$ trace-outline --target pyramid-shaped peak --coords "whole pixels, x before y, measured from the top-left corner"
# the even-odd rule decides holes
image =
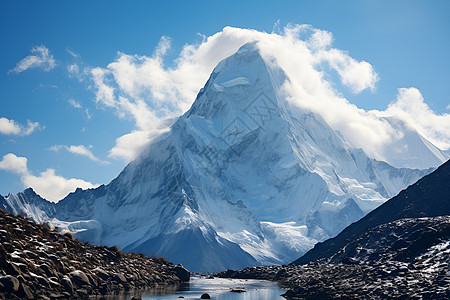
[[[265,98],[269,98],[274,106],[278,107],[277,98],[278,91],[282,85],[287,79],[286,75],[278,65],[272,61],[266,63],[267,58],[262,55],[258,40],[244,44],[234,54],[226,58],[219,63],[213,71],[204,87],[200,90],[194,103],[186,115],[188,117],[191,115],[200,115],[208,118],[213,115],[226,113],[232,110],[243,110],[247,107],[257,98],[262,94]]]
[[[37,196],[36,192],[34,191],[32,187],[30,187],[26,188],[23,192],[25,194],[29,196]]]
[[[253,41],[245,44],[240,47],[235,53],[221,61],[216,67],[213,72],[213,74],[217,73],[221,73],[230,69],[234,69],[238,67],[246,69],[254,68],[261,69],[267,69],[268,67],[263,57],[260,46],[258,41]]]
[[[241,55],[244,54],[261,55],[261,50],[259,46],[259,42],[255,40],[255,41],[248,42],[241,46],[236,53],[237,54]]]

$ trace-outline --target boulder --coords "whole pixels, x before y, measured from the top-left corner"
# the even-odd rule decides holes
[[[79,270],[75,270],[70,273],[73,282],[76,286],[80,287],[84,285],[88,285],[90,284],[89,280],[87,276],[84,272]]]
[[[127,281],[126,277],[123,274],[119,273],[114,273],[112,277],[112,280],[116,281],[118,283],[126,283]]]
[[[190,272],[181,265],[177,265],[174,269],[175,274],[180,280],[184,282],[188,282],[190,279]]]
[[[100,279],[101,277],[101,279],[106,281],[110,276],[106,271],[99,267],[98,267],[94,269],[93,268],[92,273],[96,274]]]
[[[64,275],[61,280],[61,283],[64,288],[68,293],[72,295],[73,293],[73,286],[72,282],[68,276],[66,275]]]
[[[19,281],[16,277],[9,275],[5,275],[7,276],[1,276],[0,278],[0,282],[3,286],[3,291],[11,293],[16,292],[18,291],[19,287]]]
[[[36,266],[41,269],[43,273],[44,273],[48,276],[46,277],[51,277],[56,276],[56,275],[55,271],[48,266],[49,265],[43,264],[41,265]]]
[[[8,261],[4,261],[1,266],[2,268],[7,274],[16,276],[21,274],[22,273],[19,267],[16,266],[16,264]]]
[[[20,283],[20,286],[17,293],[18,296],[23,299],[34,299],[33,293],[32,292],[30,288],[24,283]]]

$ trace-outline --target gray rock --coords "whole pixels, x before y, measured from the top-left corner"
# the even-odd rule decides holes
[[[72,278],[73,283],[79,287],[83,286],[84,285],[88,285],[90,284],[89,280],[87,276],[84,272],[79,270],[74,270],[76,271],[72,271],[70,274]]]
[[[52,277],[56,275],[53,269],[50,269],[50,267],[48,265],[44,264],[36,266],[39,267],[47,276],[48,277]]]
[[[101,268],[99,267],[96,268],[91,271],[103,280],[107,280],[110,276],[108,273]]]
[[[16,266],[16,264],[8,261],[6,261],[2,263],[2,268],[7,274],[16,276],[21,274],[22,273],[19,267]]]
[[[9,275],[5,275],[7,276],[1,276],[0,279],[0,283],[4,286],[3,289],[6,292],[11,292],[9,293],[16,292],[17,292],[19,288],[19,281],[16,277]]]
[[[112,280],[113,280],[117,282],[118,283],[126,283],[127,281],[126,277],[123,274],[119,273],[115,273],[114,275],[113,273]]]
[[[64,288],[68,293],[72,295],[73,293],[73,286],[72,282],[68,276],[66,275],[65,274],[61,280],[61,283]]]
[[[32,292],[30,288],[24,283],[20,283],[20,286],[17,293],[18,296],[23,299],[34,299],[33,293]]]
[[[181,265],[177,265],[174,269],[174,271],[176,275],[180,280],[184,282],[188,282],[190,279],[190,272]]]

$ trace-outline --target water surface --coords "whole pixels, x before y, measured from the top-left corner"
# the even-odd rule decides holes
[[[202,294],[207,293],[211,296],[211,299],[222,300],[267,300],[284,299],[281,295],[285,293],[287,289],[281,289],[276,283],[262,280],[240,279],[233,279],[211,278],[200,276],[192,276],[190,282],[182,285],[176,289],[161,289],[144,291],[140,294],[143,300],[158,299],[173,299],[180,300],[180,297],[184,297],[184,299],[200,299]],[[121,300],[131,299],[131,294],[112,297],[107,299]],[[232,292],[232,290],[241,290],[241,293]]]

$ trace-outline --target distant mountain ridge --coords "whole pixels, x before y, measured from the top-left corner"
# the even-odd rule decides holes
[[[287,263],[309,250],[318,241],[334,236],[349,224],[356,221],[410,184],[429,173],[432,169],[397,168],[369,157],[360,149],[353,149],[319,114],[304,110],[289,101],[282,89],[283,84],[289,80],[274,58],[262,52],[257,43],[250,43],[243,46],[233,55],[219,63],[198,95],[190,110],[174,122],[168,130],[156,137],[139,157],[128,165],[111,183],[89,190],[78,189],[56,204],[45,201],[29,189],[21,193],[0,198],[0,206],[9,212],[24,215],[39,222],[48,222],[62,230],[74,233],[78,238],[95,244],[116,245],[126,251],[142,252],[147,255],[164,257],[193,271],[218,271],[262,264]],[[436,157],[424,147],[424,157]]]

